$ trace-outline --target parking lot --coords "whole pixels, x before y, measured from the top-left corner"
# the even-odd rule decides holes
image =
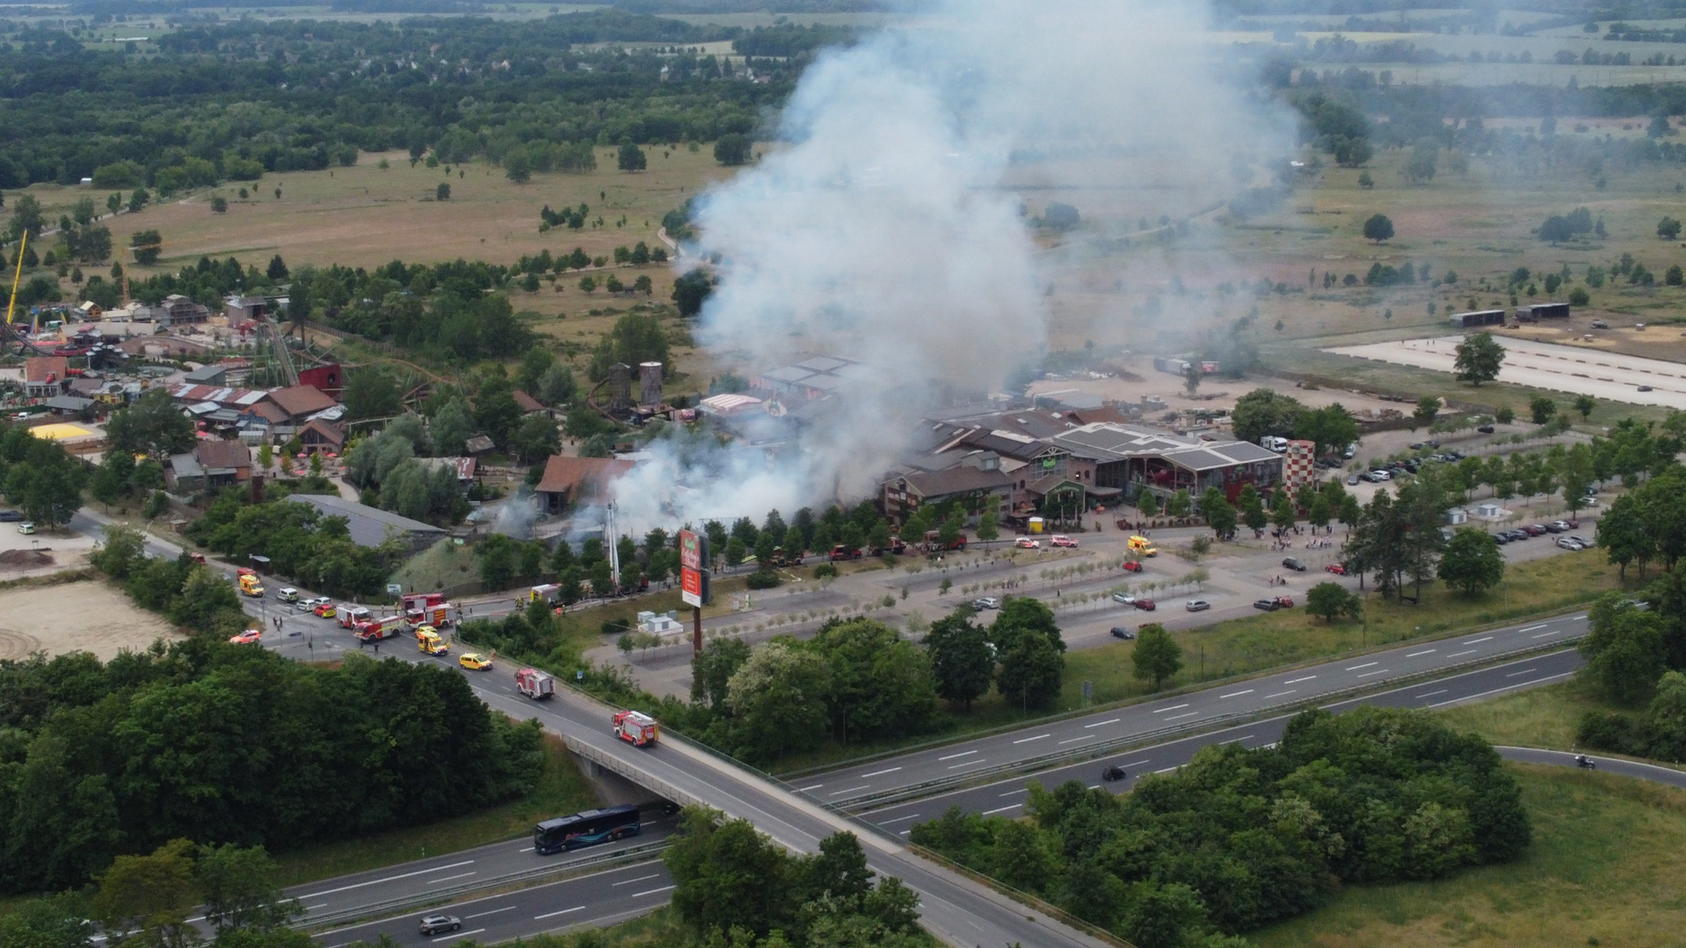
[[[1506,350],[1506,357],[1498,377],[1499,381],[1573,395],[1586,394],[1604,400],[1686,409],[1686,364],[1581,347],[1542,342],[1499,335],[1494,337]],[[1452,373],[1456,347],[1463,339],[1460,335],[1445,336],[1330,348],[1326,352]]]

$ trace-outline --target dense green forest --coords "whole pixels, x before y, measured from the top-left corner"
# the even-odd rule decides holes
[[[100,188],[152,187],[165,191],[287,170],[318,169],[354,162],[359,151],[406,148],[418,155],[430,150],[448,163],[481,156],[499,162],[517,146],[712,141],[725,134],[754,132],[763,111],[782,102],[813,49],[848,35],[834,28],[774,27],[748,31],[607,10],[520,21],[464,17],[413,18],[397,23],[244,20],[185,27],[157,38],[158,53],[86,46],[65,30],[36,27],[10,31],[11,41],[0,46],[0,126],[6,130],[0,161],[0,188],[92,177]],[[695,52],[693,43],[738,41],[748,59],[735,64]],[[657,44],[631,49],[590,45],[606,43]]]
[[[1296,716],[1276,748],[1247,749],[1235,744],[1205,748],[1176,773],[1146,777],[1126,797],[1071,781],[1051,791],[1031,785],[1026,821],[951,811],[941,819],[916,825],[911,838],[1017,888],[1034,893],[1145,948],[1239,944],[1225,937],[1302,913],[1324,903],[1341,885],[1444,878],[1465,867],[1514,860],[1528,848],[1532,833],[1517,787],[1491,746],[1473,735],[1459,735],[1420,711],[1364,707],[1339,716],[1316,710]]]
[[[140,654],[126,653],[104,664],[84,653],[0,664],[0,822],[11,829],[0,840],[0,891],[17,892],[82,885],[120,854],[144,853],[171,839],[264,846],[270,851],[436,818],[443,807],[464,811],[521,795],[539,768],[539,731],[535,723],[514,724],[487,709],[460,675],[449,669],[347,655],[342,668],[328,669],[291,662],[262,649],[197,639]]]

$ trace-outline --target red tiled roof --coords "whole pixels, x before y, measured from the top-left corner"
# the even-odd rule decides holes
[[[636,464],[632,461],[609,458],[588,458],[553,455],[548,459],[541,479],[536,487],[536,491],[553,493],[574,492],[582,486],[600,491],[611,482],[631,470]]]
[[[544,406],[530,395],[522,390],[515,390],[512,394],[512,398],[523,413],[540,412],[546,410]]]
[[[27,359],[25,363],[25,378],[28,383],[46,383],[49,379],[61,381],[66,378],[68,367],[68,358],[61,356],[35,356]]]
[[[337,404],[334,399],[313,386],[307,385],[299,385],[270,391],[265,398],[279,407],[291,418],[299,418],[328,408]]]
[[[244,443],[234,440],[200,440],[195,447],[196,458],[201,466],[207,469],[220,468],[250,468],[252,464],[250,450]]]

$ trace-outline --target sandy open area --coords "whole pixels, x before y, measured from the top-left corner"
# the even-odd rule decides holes
[[[1308,406],[1317,407],[1338,403],[1355,414],[1364,416],[1388,409],[1401,410],[1401,405],[1355,391],[1338,389],[1300,389],[1292,382],[1270,376],[1258,375],[1239,380],[1217,377],[1205,378],[1192,398],[1187,394],[1181,377],[1154,369],[1151,356],[1134,355],[1108,360],[1138,375],[1139,379],[1115,377],[1095,379],[1079,373],[1060,378],[1044,378],[1031,382],[1029,392],[1033,395],[1057,396],[1063,393],[1080,392],[1098,396],[1109,401],[1136,402],[1147,396],[1158,396],[1167,403],[1167,410],[1232,409],[1238,397],[1261,387],[1286,392]],[[1149,412],[1150,417],[1157,417],[1161,412]]]
[[[180,638],[163,618],[135,607],[121,591],[102,582],[86,581],[49,586],[0,591],[0,659],[21,659],[36,651],[60,654],[85,650],[106,661],[124,650],[141,651],[159,637],[169,640]]]
[[[1615,401],[1686,409],[1686,364],[1501,336],[1494,337],[1507,351],[1498,379],[1509,383]],[[1460,335],[1331,348],[1329,352],[1452,373]],[[1650,386],[1652,391],[1639,391],[1639,386]]]

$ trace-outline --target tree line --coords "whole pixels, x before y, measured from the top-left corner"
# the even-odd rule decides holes
[[[202,516],[187,526],[186,534],[200,545],[238,563],[253,555],[268,556],[274,573],[338,598],[366,599],[380,593],[391,570],[405,551],[395,542],[372,548],[360,546],[350,538],[345,517],[323,516],[315,507],[283,498],[250,505],[245,488],[233,487],[220,492]]]
[[[1051,790],[1030,784],[1025,821],[951,810],[940,819],[915,825],[910,839],[1014,887],[1032,893],[1143,948],[1237,945],[1233,936],[1323,905],[1343,885],[1447,878],[1468,867],[1509,862],[1526,852],[1532,832],[1515,783],[1490,745],[1472,735],[1458,735],[1423,712],[1365,706],[1338,716],[1317,709],[1293,718],[1278,745],[1253,750],[1234,744],[1204,747],[1179,771],[1145,777],[1124,797],[1073,780]]]
[[[694,658],[691,701],[643,694],[612,668],[591,668],[585,686],[607,698],[646,707],[666,724],[736,757],[764,764],[831,746],[860,746],[934,732],[943,726],[938,701],[963,709],[995,690],[1005,706],[1042,710],[1056,702],[1063,682],[1065,645],[1051,610],[1037,599],[1008,598],[989,626],[979,624],[969,606],[932,624],[919,642],[906,640],[884,623],[859,616],[828,619],[810,640],[780,636],[754,648],[733,637],[713,640]],[[578,663],[578,654],[560,631],[572,621],[553,615],[545,602],[500,619],[466,621],[460,631],[462,639],[520,660],[561,668]],[[581,553],[607,581],[607,565],[598,549]]]
[[[86,653],[0,662],[0,723],[12,737],[0,750],[0,812],[7,826],[31,828],[0,839],[0,887],[11,893],[82,885],[125,855],[141,854],[177,837],[203,844],[261,845],[274,852],[416,822],[417,811],[445,800],[464,810],[520,796],[540,763],[539,729],[531,722],[517,724],[489,711],[458,673],[441,667],[349,657],[336,669],[291,662],[267,651],[201,637],[101,662]]]
[[[185,26],[156,38],[158,54],[141,55],[107,47],[86,48],[58,30],[11,49],[0,67],[12,124],[32,130],[0,159],[0,187],[15,188],[38,182],[74,183],[91,176],[102,189],[148,186],[166,193],[227,179],[249,180],[269,171],[310,170],[354,163],[359,152],[407,148],[455,164],[479,156],[498,162],[515,153],[530,159],[533,143],[560,145],[714,141],[724,134],[753,132],[761,112],[781,104],[806,56],[754,60],[754,69],[771,83],[734,82],[731,65],[683,46],[618,48],[590,44],[659,42],[687,44],[734,38],[739,30],[604,10],[517,21],[475,17],[405,19],[403,23],[242,19],[211,26]],[[57,37],[76,51],[62,53]]]

